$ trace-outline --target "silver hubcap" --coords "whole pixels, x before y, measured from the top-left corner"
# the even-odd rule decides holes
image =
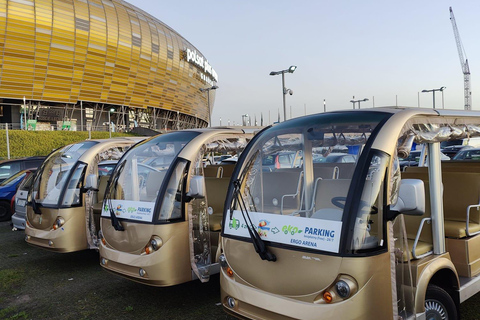
[[[437,300],[427,300],[425,303],[426,315],[426,319],[429,320],[448,320],[448,316],[446,312],[446,309],[442,303],[441,303]]]

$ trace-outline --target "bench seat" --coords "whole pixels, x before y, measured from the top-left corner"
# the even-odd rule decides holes
[[[467,237],[466,230],[466,222],[464,221],[459,221],[445,220],[445,236],[451,238],[462,238]],[[469,225],[469,233],[471,234],[480,231],[480,224],[474,222],[470,222]]]

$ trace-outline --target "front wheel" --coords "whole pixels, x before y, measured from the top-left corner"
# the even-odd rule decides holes
[[[440,287],[430,284],[427,289],[425,301],[426,319],[429,320],[456,320],[458,319],[456,306],[452,298],[445,290]]]
[[[6,202],[2,202],[4,201],[0,202],[0,221],[7,221],[11,219],[12,212],[11,211],[10,205]]]

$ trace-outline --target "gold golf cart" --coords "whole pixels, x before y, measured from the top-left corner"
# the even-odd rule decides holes
[[[138,282],[156,286],[169,286],[193,280],[197,278],[204,282],[208,281],[211,274],[219,271],[219,266],[214,260],[217,249],[226,191],[235,165],[234,158],[218,164],[206,165],[207,154],[223,153],[238,154],[243,150],[252,135],[236,129],[221,129],[210,128],[177,131],[160,135],[141,142],[127,152],[115,169],[107,189],[101,219],[100,264],[106,270]]]
[[[480,163],[473,161],[441,161],[440,142],[480,136],[480,113],[455,110],[435,110],[415,108],[376,108],[358,110],[331,112],[292,119],[266,129],[254,137],[239,159],[225,202],[219,260],[223,268],[220,275],[222,303],[226,311],[237,316],[255,319],[459,319],[459,304],[480,291]],[[286,153],[303,153],[302,163],[296,168],[267,168],[264,160],[273,154]],[[415,145],[422,152],[419,166],[400,171],[399,158],[406,158]],[[332,153],[342,153],[356,157],[354,164],[328,161]]]
[[[118,160],[128,148],[142,139],[136,138],[116,138],[103,140],[88,140],[63,147],[51,153],[38,170],[28,196],[25,237],[27,243],[41,248],[59,252],[72,252],[90,248],[94,249],[98,248],[98,235],[100,215],[100,209],[95,214],[94,207],[101,208],[105,187],[110,175],[103,175],[99,168],[99,162],[107,160]]]

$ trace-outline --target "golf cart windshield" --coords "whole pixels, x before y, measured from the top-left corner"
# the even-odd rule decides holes
[[[335,113],[302,118],[280,124],[260,133],[247,155],[241,159],[241,170],[238,177],[237,187],[232,196],[232,210],[224,222],[224,234],[240,238],[249,236],[248,224],[252,226],[262,239],[282,246],[323,251],[340,254],[340,241],[344,224],[353,224],[354,237],[347,250],[362,250],[382,246],[382,223],[374,224],[379,230],[371,230],[371,221],[376,220],[376,207],[389,157],[368,148],[368,142],[371,136],[388,115],[380,112],[372,113]],[[363,182],[359,183],[357,192],[353,193],[349,192],[355,171],[362,171]],[[361,203],[347,211],[348,203]],[[364,160],[360,162],[360,157],[365,153]],[[286,156],[289,161],[282,161]]]
[[[42,165],[36,176],[33,189],[34,201],[38,204],[47,207],[68,206],[80,203],[80,199],[79,190],[75,191],[79,194],[67,194],[68,199],[61,201],[60,200],[63,195],[63,190],[69,180],[73,190],[80,180],[80,177],[83,175],[86,164],[81,163],[77,164],[77,160],[90,148],[99,142],[89,141],[85,141],[80,143],[69,145],[54,152]],[[73,170],[73,176],[71,177]]]
[[[142,142],[131,149],[119,163],[112,175],[110,187],[108,191],[108,201],[101,214],[106,217],[110,216],[110,211],[106,207],[112,207],[118,218],[147,222],[154,222],[154,208],[163,185],[168,184],[167,188],[176,190],[183,175],[186,161],[179,160],[176,168],[172,168],[173,163],[184,146],[199,134],[199,132],[187,131],[163,134]],[[182,211],[179,206],[178,210],[169,210],[168,213],[163,209],[157,220],[167,221],[182,217]]]

